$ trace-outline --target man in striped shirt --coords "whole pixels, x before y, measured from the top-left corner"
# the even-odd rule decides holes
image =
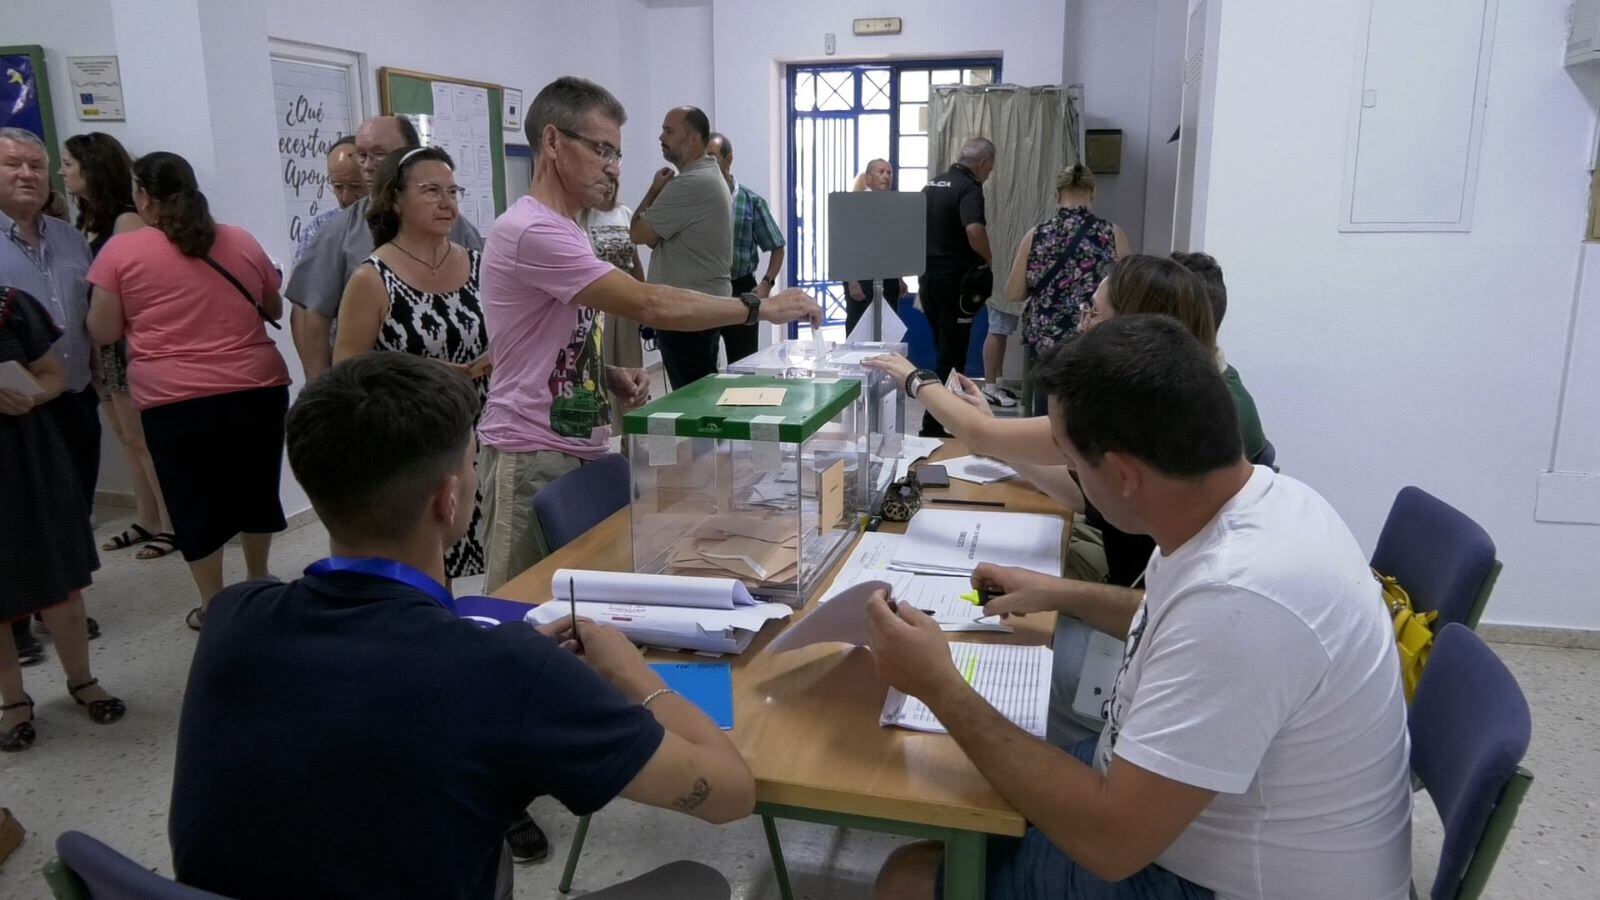
[[[724,134],[712,133],[707,152],[715,158],[731,191],[733,224],[732,289],[735,296],[753,291],[764,299],[772,292],[785,259],[785,239],[763,198],[735,180],[731,172],[733,154],[731,142]],[[720,333],[730,363],[754,353],[758,347],[758,324],[722,326]],[[754,275],[760,252],[769,252],[765,275],[758,281]]]

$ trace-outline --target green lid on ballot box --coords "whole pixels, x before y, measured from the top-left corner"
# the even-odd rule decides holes
[[[624,433],[630,435],[675,435],[679,437],[773,441],[797,444],[809,438],[860,397],[861,383],[853,379],[787,379],[769,376],[716,374],[704,378],[624,416]],[[773,395],[757,396],[752,393],[762,391],[783,391],[782,399],[772,404]]]

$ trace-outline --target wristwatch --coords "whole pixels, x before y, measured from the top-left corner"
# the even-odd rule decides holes
[[[752,292],[748,292],[740,295],[739,300],[747,307],[747,317],[744,323],[746,325],[755,324],[759,319],[761,303],[761,298],[756,294]]]
[[[919,389],[926,384],[937,384],[940,380],[936,372],[923,368],[914,371],[907,376],[904,388],[908,398],[914,399]]]

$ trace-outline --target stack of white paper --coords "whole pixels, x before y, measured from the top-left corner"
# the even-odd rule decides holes
[[[914,516],[892,559],[891,568],[900,571],[939,575],[968,575],[981,562],[1018,567],[1058,577],[1063,569],[1061,553],[1064,523],[1060,517],[1046,515],[959,510],[923,509]]]
[[[950,648],[953,661],[965,680],[1006,719],[1036,737],[1044,738],[1047,724],[1053,653],[1047,647],[962,643],[951,643]],[[923,702],[891,688],[880,719],[881,724],[934,733],[947,733],[947,729]]]
[[[949,477],[980,484],[987,484],[1017,477],[1016,470],[1003,462],[987,457],[969,455],[943,461]]]
[[[552,576],[552,601],[536,607],[526,617],[535,624],[554,622],[572,613],[570,598],[575,596],[577,615],[616,627],[636,643],[666,648],[715,653],[738,653],[746,649],[768,620],[788,618],[793,609],[782,603],[756,603],[740,580],[561,569]]]

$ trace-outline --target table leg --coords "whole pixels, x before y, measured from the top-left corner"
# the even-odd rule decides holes
[[[586,815],[579,818],[562,876],[558,886],[559,892],[563,894],[570,892],[572,883],[585,840],[591,817]]]
[[[986,857],[987,835],[968,831],[951,831],[945,841],[944,864],[944,896],[950,900],[983,900],[986,888]]]
[[[777,884],[782,900],[793,900],[793,893],[782,851],[774,819],[769,815],[762,814],[761,819],[769,847],[769,851]]]

